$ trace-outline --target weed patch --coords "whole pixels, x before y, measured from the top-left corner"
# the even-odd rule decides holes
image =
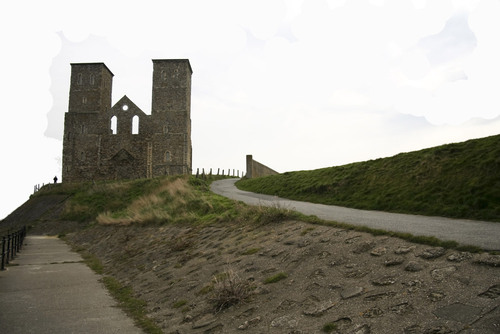
[[[250,248],[240,254],[244,255],[252,255],[260,251],[261,248]]]
[[[130,316],[134,319],[135,323],[147,333],[154,334],[161,334],[162,332],[160,328],[156,326],[152,320],[147,317],[146,302],[133,297],[133,292],[131,288],[124,286],[118,281],[112,277],[107,276],[102,279],[104,284],[113,297],[118,301],[120,307]]]
[[[215,311],[218,312],[231,306],[247,301],[251,295],[252,288],[249,282],[241,279],[233,270],[228,270],[223,273],[213,277],[213,289],[211,293],[210,301],[213,303]]]
[[[179,300],[175,302],[174,302],[172,306],[173,308],[177,308],[176,309],[181,307],[187,304],[188,303],[187,300]]]
[[[330,323],[327,323],[322,327],[322,331],[326,333],[330,333],[335,330],[337,329],[337,324],[333,322],[328,322]]]
[[[264,284],[268,284],[275,283],[282,280],[287,278],[288,276],[286,273],[282,272],[281,272],[277,274],[269,277],[264,280]]]

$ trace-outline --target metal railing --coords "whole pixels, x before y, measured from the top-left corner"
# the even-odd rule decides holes
[[[26,225],[24,227],[14,232],[9,233],[1,237],[1,261],[0,270],[5,270],[5,266],[12,260],[14,259],[16,255],[22,248],[23,242],[26,235]]]

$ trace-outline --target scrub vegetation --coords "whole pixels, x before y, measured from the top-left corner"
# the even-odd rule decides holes
[[[248,222],[258,224],[278,223],[288,219],[297,219],[303,216],[286,208],[279,207],[249,206],[212,193],[209,189],[209,183],[218,177],[213,177],[207,180],[199,179],[192,176],[174,176],[149,179],[77,184],[55,184],[44,188],[32,196],[37,197],[56,195],[66,195],[68,198],[59,216],[59,220],[105,225],[121,225],[140,224],[145,225],[156,224],[160,225],[169,224],[192,224],[198,226],[228,222]],[[181,243],[175,247],[184,247]]]
[[[238,188],[249,191],[273,195],[290,199],[363,209],[474,219],[500,222],[500,135],[436,147],[408,153],[402,153],[392,157],[309,171],[299,171],[253,179],[244,179],[236,183]]]

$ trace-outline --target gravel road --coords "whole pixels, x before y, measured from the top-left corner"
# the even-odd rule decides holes
[[[300,212],[307,215],[314,215],[323,220],[333,221],[398,232],[410,233],[414,235],[433,236],[442,240],[452,240],[464,245],[471,245],[480,247],[486,250],[500,250],[500,223],[459,219],[401,214],[356,209],[289,200],[273,196],[248,192],[237,189],[234,183],[239,179],[226,179],[213,182],[210,188],[214,193],[252,205],[278,206]]]

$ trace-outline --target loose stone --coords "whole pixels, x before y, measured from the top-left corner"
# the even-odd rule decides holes
[[[417,247],[413,246],[410,246],[408,247],[399,247],[393,252],[396,254],[406,254],[410,252]]]
[[[434,259],[442,256],[446,253],[446,249],[445,249],[441,247],[436,247],[438,248],[430,248],[426,249],[420,254],[418,256],[423,258],[426,259]]]
[[[306,310],[303,311],[303,314],[309,316],[317,317],[321,316],[328,310],[333,307],[336,303],[332,302],[333,301],[329,301],[324,303],[323,303],[316,307],[312,309]]]
[[[365,300],[370,301],[374,301],[390,297],[391,297],[397,294],[393,291],[388,291],[390,292],[387,292],[375,294],[368,296],[365,297]]]
[[[354,334],[369,334],[371,333],[371,329],[369,325],[365,324],[360,326],[359,326],[354,329],[351,333]]]
[[[298,320],[290,316],[284,316],[276,318],[275,319],[271,321],[271,327],[283,327],[293,329],[291,328],[296,328],[298,324]]]
[[[451,330],[447,327],[443,325],[444,326],[436,326],[428,328],[424,330],[423,334],[447,334],[452,333],[452,330]]]
[[[461,252],[459,253],[454,253],[448,256],[447,259],[448,261],[457,262],[461,262],[468,259],[472,258],[472,254],[468,252]]]
[[[481,313],[481,308],[469,305],[458,303],[448,305],[438,309],[433,312],[437,317],[449,320],[451,320],[463,323],[469,323],[475,320]]]
[[[405,271],[414,272],[418,272],[422,270],[423,270],[423,265],[415,261],[410,261],[405,267]]]
[[[390,311],[397,314],[401,315],[410,312],[412,309],[413,311],[413,306],[407,302],[403,302],[405,303],[398,304],[390,307]]]
[[[500,267],[500,255],[484,255],[482,256],[473,263],[484,265],[485,265],[493,267]]]
[[[435,292],[431,292],[428,297],[432,302],[436,302],[442,300],[446,295],[442,292],[437,291]]]
[[[373,241],[365,241],[356,246],[356,247],[353,251],[353,253],[358,254],[364,253],[368,251],[374,247],[375,246],[375,242]]]
[[[372,281],[372,284],[376,286],[385,286],[394,284],[396,281],[396,279],[394,277],[390,276],[384,276],[382,277],[381,277]]]
[[[356,297],[362,294],[363,290],[364,290],[363,287],[350,287],[343,289],[341,292],[341,296],[343,299],[347,299],[351,298]]]
[[[369,309],[365,311],[362,313],[363,317],[368,318],[372,318],[380,316],[384,313],[383,312],[380,308],[376,307]]]
[[[496,285],[491,286],[488,290],[478,295],[481,297],[487,298],[494,299],[498,298],[500,295],[500,284],[496,284]]]
[[[454,266],[449,266],[451,267],[440,268],[432,270],[431,273],[432,278],[437,281],[441,281],[452,273],[456,271],[458,269]]]
[[[388,259],[384,261],[385,266],[394,266],[399,265],[403,263],[405,259],[402,257],[396,257],[392,258],[388,258]]]
[[[376,256],[381,256],[387,253],[387,248],[385,247],[378,247],[374,249],[370,252],[371,255]]]

